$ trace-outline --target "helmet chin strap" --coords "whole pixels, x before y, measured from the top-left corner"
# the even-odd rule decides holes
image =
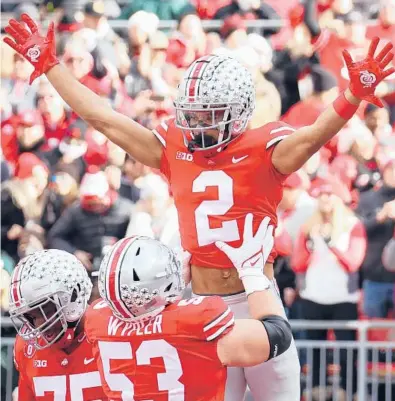
[[[82,314],[78,320],[74,322],[70,323],[71,322],[67,322],[67,329],[66,329],[64,334],[56,343],[57,346],[62,349],[68,348],[72,344],[76,337],[75,334],[79,324],[80,324],[83,314]],[[83,329],[82,331],[81,335],[82,333],[83,335]]]
[[[188,150],[190,153],[194,153],[195,149],[197,146],[196,142],[193,140],[191,141],[189,141],[188,144]]]

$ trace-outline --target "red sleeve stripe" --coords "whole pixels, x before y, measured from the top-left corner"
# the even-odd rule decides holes
[[[203,331],[205,332],[209,330],[215,326],[219,323],[224,319],[226,318],[229,313],[231,313],[231,311],[229,307],[227,309],[211,322],[205,326],[204,327]]]
[[[230,314],[228,318],[228,321],[220,327],[217,326],[216,328],[219,328],[214,333],[210,335],[206,338],[207,341],[211,341],[214,340],[220,336],[225,330],[233,325],[234,325],[235,319],[233,315],[234,314]]]
[[[273,140],[268,141],[266,145],[266,149],[270,148],[273,145],[278,142],[279,142],[285,138],[289,136],[287,135],[283,135],[272,139]]]
[[[152,130],[153,133],[162,144],[165,148],[166,146],[166,142],[165,138],[168,130],[168,125],[164,120],[157,128]]]
[[[153,133],[161,143],[165,148],[166,146],[166,142],[164,138],[159,133],[156,129],[153,129],[152,131]]]

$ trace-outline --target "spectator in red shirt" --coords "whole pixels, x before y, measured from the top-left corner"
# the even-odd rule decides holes
[[[43,150],[43,146],[45,142],[44,131],[44,123],[40,113],[36,110],[28,110],[18,114],[17,126],[16,129],[16,136],[18,147],[18,154],[25,152],[30,152],[38,154],[41,154]]]
[[[37,101],[37,108],[41,114],[44,122],[46,147],[49,149],[53,149],[57,147],[62,139],[66,136],[70,134],[71,113],[68,113],[65,108],[65,103],[49,84],[46,82],[42,82],[38,88]]]
[[[378,144],[377,140],[366,126],[360,122],[354,123],[350,123],[349,127],[342,130],[339,136],[338,143],[338,150],[339,154],[347,154],[353,157],[357,163],[357,176],[352,185],[361,192],[366,191],[376,186],[381,178],[376,158],[376,152]]]
[[[219,9],[214,16],[214,19],[218,19],[223,20],[230,16],[239,15],[243,17],[243,19],[247,19],[280,20],[280,18],[276,11],[267,3],[259,0],[233,0],[230,4]],[[279,32],[281,28],[279,27],[275,27],[271,28],[262,28],[260,34],[266,37],[274,34]]]
[[[363,56],[368,42],[366,38],[366,27],[365,22],[361,14],[357,11],[352,11],[344,14],[334,13],[335,19],[333,24],[334,30],[322,30],[318,23],[315,1],[309,0],[305,2],[304,21],[311,35],[314,49],[319,55],[321,64],[336,76],[340,90],[345,90],[348,85],[348,73],[343,61],[342,50],[347,49],[352,55],[354,60],[358,60],[358,58]]]
[[[380,0],[380,6],[379,13],[377,23],[367,26],[367,36],[370,40],[377,36],[383,39],[386,39],[390,41],[393,41],[395,37],[395,0]]]
[[[201,19],[213,19],[214,16],[219,9],[230,4],[232,0],[192,0],[191,2],[196,8],[196,10],[198,14]]]
[[[201,19],[194,13],[190,13],[182,16],[179,21],[178,30],[180,36],[185,38],[189,46],[191,46],[195,54],[196,59],[206,54],[206,49],[207,45],[206,34],[203,28]]]
[[[332,103],[339,93],[335,76],[326,69],[318,65],[314,65],[311,69],[310,77],[312,89],[312,94],[305,99],[300,101],[293,106],[289,110],[282,119],[285,122],[295,127],[299,127],[313,124],[320,114]]]
[[[11,168],[15,163],[19,153],[17,140],[16,135],[16,131],[18,124],[19,119],[17,115],[11,114],[9,118],[1,122],[1,140],[2,150],[5,160],[10,164]]]
[[[45,243],[45,231],[51,228],[60,215],[63,209],[63,201],[61,196],[48,187],[49,171],[45,163],[32,153],[27,152],[20,155],[16,165],[14,178],[4,183],[1,193],[2,219],[2,248],[16,261],[21,257],[25,256],[29,249],[36,245],[42,247]]]
[[[302,171],[297,172],[292,174],[285,180],[284,185],[283,197],[278,208],[278,213],[279,217],[282,221],[284,227],[284,231],[288,233],[293,243],[295,241],[301,224],[315,212],[316,206],[316,200],[311,197],[308,193],[307,190],[310,184],[306,173]]]
[[[154,34],[157,30],[159,22],[159,18],[155,14],[140,10],[135,13],[129,18],[128,23],[129,54],[131,59],[136,56],[140,55],[142,47],[147,42],[150,35]]]
[[[366,107],[364,112],[365,124],[376,138],[379,141],[383,139],[383,138],[392,134],[392,128],[390,124],[390,118],[388,106],[385,103],[385,107],[381,108],[373,104],[368,104]]]
[[[220,33],[223,40],[224,44],[227,49],[234,50],[246,45],[248,44],[247,28],[244,20],[239,14],[235,14],[226,18],[223,23]]]
[[[177,30],[171,37],[169,41],[169,45],[167,51],[167,62],[173,64],[179,68],[186,68],[196,59],[206,54],[207,44],[207,40],[205,32],[204,32],[200,18],[195,13],[191,13],[184,15],[180,18]]]
[[[103,91],[106,92],[102,82],[91,74],[93,67],[93,56],[86,50],[81,42],[77,40],[72,40],[67,43],[65,52],[63,57],[63,61],[73,76],[90,89],[98,94],[103,94]],[[106,76],[103,80],[108,79]]]

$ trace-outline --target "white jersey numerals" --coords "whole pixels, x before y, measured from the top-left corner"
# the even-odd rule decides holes
[[[192,192],[206,192],[207,187],[213,186],[218,188],[218,199],[214,200],[205,200],[195,209],[195,219],[197,231],[197,238],[199,246],[203,246],[211,244],[218,240],[229,242],[239,240],[240,236],[236,220],[224,221],[219,228],[210,228],[209,216],[223,216],[229,211],[234,204],[233,187],[233,179],[223,171],[204,171],[193,181]]]
[[[158,391],[168,391],[168,401],[184,401],[184,386],[179,380],[183,374],[182,367],[177,350],[171,345],[161,338],[160,340],[154,340],[144,341],[138,348],[135,354],[137,366],[146,365],[150,365],[152,358],[162,357],[166,372],[157,374]],[[121,392],[121,397],[123,401],[134,401],[134,387],[133,383],[125,374],[119,373],[111,373],[110,365],[112,360],[118,360],[133,359],[132,345],[128,342],[110,342],[100,341],[98,342],[105,381],[111,391],[117,391]],[[143,400],[146,401],[154,401],[152,400]]]
[[[101,387],[100,375],[98,371],[92,372],[78,374],[53,376],[41,376],[33,378],[34,390],[37,397],[45,396],[45,392],[53,392],[53,401],[66,401],[68,383],[67,380],[69,380],[70,393],[71,401],[84,401],[83,390],[88,388]]]
[[[206,298],[203,296],[198,296],[196,297],[192,297],[194,298],[180,300],[178,303],[178,306],[198,305],[202,303],[201,302]]]

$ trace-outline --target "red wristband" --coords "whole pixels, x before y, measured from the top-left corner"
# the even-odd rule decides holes
[[[343,91],[333,103],[333,106],[335,111],[339,116],[345,120],[347,120],[351,119],[358,109],[359,106],[351,103],[347,100],[344,94],[344,92]]]

